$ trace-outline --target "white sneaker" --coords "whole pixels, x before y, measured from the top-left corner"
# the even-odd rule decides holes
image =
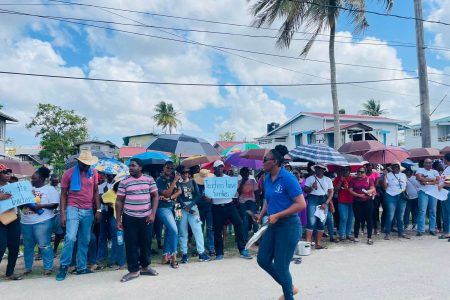
[[[23,257],[23,253],[20,251],[19,250],[18,257],[19,258]]]

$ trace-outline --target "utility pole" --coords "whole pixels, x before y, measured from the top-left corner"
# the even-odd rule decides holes
[[[428,86],[427,64],[426,62],[423,29],[422,0],[414,0],[415,17],[416,33],[416,43],[418,63],[419,86],[420,94],[421,127],[422,147],[431,147],[430,113],[429,93]]]

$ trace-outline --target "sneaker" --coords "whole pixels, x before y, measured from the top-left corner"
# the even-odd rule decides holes
[[[214,250],[210,250],[208,254],[210,257],[215,256],[216,256],[216,254]]]
[[[253,258],[251,254],[247,251],[249,250],[242,250],[240,256],[242,258],[247,259],[251,259]]]
[[[188,263],[189,259],[187,254],[182,254],[181,263],[184,264]]]
[[[85,269],[77,271],[79,270],[77,270],[76,274],[79,275],[90,274],[94,272],[90,269],[88,268]]]
[[[413,230],[416,229],[416,226],[417,225],[413,224],[411,229]]]
[[[20,258],[24,256],[23,252],[19,251],[18,256],[18,258]]]
[[[436,236],[436,232],[432,231],[431,231],[428,233],[432,236]]]
[[[223,260],[224,256],[222,255],[216,255],[215,260]]]
[[[416,236],[420,236],[418,237],[423,236],[423,233],[419,232],[417,232]]]
[[[63,266],[61,265],[58,272],[56,276],[56,280],[58,281],[62,281],[66,278],[68,271],[68,266]]]
[[[384,240],[390,240],[390,235],[386,234],[384,238]]]
[[[207,262],[211,260],[211,259],[206,253],[206,252],[203,253],[199,255],[199,260],[202,262]]]

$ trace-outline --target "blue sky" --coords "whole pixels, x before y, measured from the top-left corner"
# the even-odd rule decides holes
[[[265,133],[265,124],[273,121],[282,122],[301,111],[314,111],[331,112],[329,87],[267,88],[210,88],[168,87],[70,81],[0,75],[0,101],[4,106],[4,111],[20,120],[19,124],[8,126],[8,134],[18,146],[39,144],[33,132],[24,128],[40,102],[56,104],[88,117],[90,136],[121,144],[122,136],[150,132],[155,128],[151,119],[153,105],[162,100],[172,102],[181,113],[182,126],[179,130],[185,133],[204,137],[212,142],[218,139],[220,133],[227,130],[236,131],[238,139],[251,139]],[[9,16],[0,19],[0,51],[0,70],[125,79],[185,82],[248,83],[290,83],[327,82],[322,79],[282,70],[196,45],[182,44],[28,17]],[[417,81],[398,82],[363,85],[372,89],[350,86],[339,86],[340,105],[349,113],[357,113],[363,101],[373,98],[381,102],[382,106],[388,109],[390,117],[414,122],[419,119]],[[242,24],[249,24],[251,20],[246,0],[220,1],[205,0],[202,4],[192,0],[156,1],[140,1],[124,4],[120,1],[95,1],[99,5]],[[238,33],[267,34],[272,32],[121,12],[122,17],[95,8],[77,7],[37,7],[15,6],[7,9],[61,16],[108,20],[130,23],[134,20],[147,24],[209,30],[230,31]],[[341,62],[401,69],[417,69],[416,53],[414,48],[393,47],[388,45],[376,46],[353,44],[336,44],[336,61]],[[415,42],[414,21],[367,14],[370,28],[356,38],[375,38],[381,42],[388,41]],[[274,40],[233,37],[186,32],[183,37],[206,43],[237,48],[296,56],[301,52],[302,42],[294,42],[287,51],[275,47]],[[352,81],[407,77],[412,74],[403,72],[338,66],[338,81]],[[327,64],[291,60],[240,53],[246,56],[284,67],[326,78],[329,73]],[[427,44],[450,48],[450,26],[434,25],[426,27],[425,38]],[[450,6],[445,0],[426,1],[424,16],[449,22]],[[437,52],[427,51],[427,61],[433,72],[449,74],[450,52]],[[413,1],[396,1],[391,14],[414,16]],[[328,60],[326,43],[317,42],[307,58]],[[355,38],[349,25],[347,15],[343,13],[338,24],[338,35]],[[446,92],[445,86],[429,85],[433,109]],[[118,28],[169,37],[164,33],[150,29],[114,26]],[[447,101],[435,113],[435,118],[450,115]],[[369,1],[368,10],[383,11],[377,1]],[[430,79],[448,83],[450,77],[430,75]]]

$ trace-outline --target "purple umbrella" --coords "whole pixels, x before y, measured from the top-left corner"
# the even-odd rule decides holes
[[[240,156],[241,152],[237,152],[228,157],[225,161],[225,163],[231,164],[231,165],[239,167],[246,167],[254,169],[261,169],[262,167],[262,161],[260,160],[249,159],[241,157]]]

